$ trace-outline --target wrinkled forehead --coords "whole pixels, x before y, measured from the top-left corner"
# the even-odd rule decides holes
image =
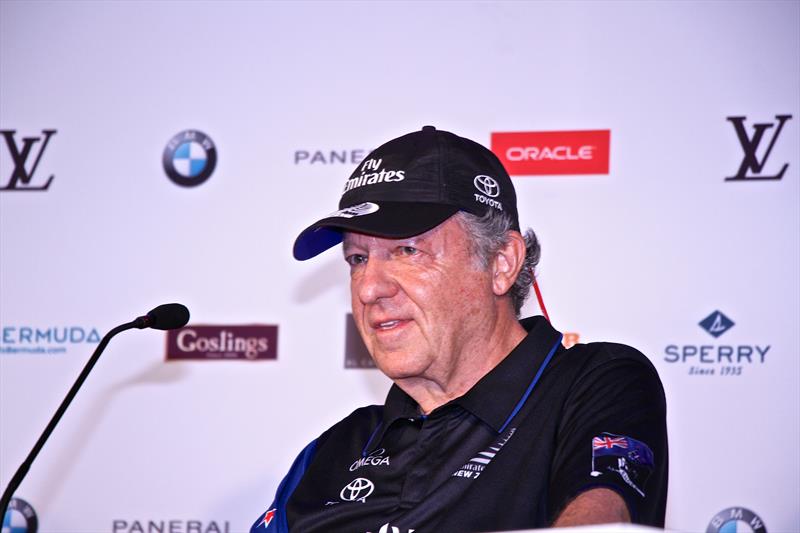
[[[463,247],[471,242],[469,236],[460,222],[457,214],[452,216],[440,224],[429,230],[419,234],[403,238],[387,237],[351,231],[343,231],[343,248],[358,246],[370,246],[381,245],[388,246],[422,244],[437,245],[441,247]]]

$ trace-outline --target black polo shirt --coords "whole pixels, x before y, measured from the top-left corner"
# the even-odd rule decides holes
[[[529,335],[499,364],[464,395],[436,409],[427,416],[420,414],[416,402],[395,385],[390,390],[384,406],[363,407],[329,429],[301,453],[283,482],[270,509],[253,524],[253,533],[275,531],[380,533],[497,531],[550,526],[571,499],[591,487],[609,487],[623,496],[635,522],[663,527],[667,487],[667,443],[664,392],[656,371],[647,358],[633,348],[618,344],[598,343],[562,348],[560,334],[541,316],[521,321]]]

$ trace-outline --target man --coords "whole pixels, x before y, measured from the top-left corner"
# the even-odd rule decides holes
[[[323,433],[300,454],[279,488],[271,506],[253,525],[252,532],[293,531],[399,533],[490,531],[628,521],[663,526],[667,483],[667,448],[664,393],[655,369],[640,352],[620,344],[600,343],[563,348],[560,334],[542,317],[517,320],[539,258],[539,245],[533,232],[520,233],[514,185],[493,153],[473,141],[428,126],[382,145],[362,162],[346,183],[338,210],[304,230],[295,242],[294,257],[304,261],[342,242],[344,257],[350,268],[353,319],[377,367],[395,382],[383,406],[362,407]]]

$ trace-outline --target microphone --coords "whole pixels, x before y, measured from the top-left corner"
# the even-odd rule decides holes
[[[184,305],[177,303],[161,304],[145,315],[139,317],[134,321],[138,329],[151,328],[161,330],[168,330],[181,328],[188,323],[190,315],[188,310]]]
[[[145,315],[141,316],[130,322],[118,326],[109,331],[103,338],[73,385],[56,411],[54,415],[22,464],[16,472],[0,498],[0,517],[4,517],[12,496],[23,480],[36,457],[63,415],[112,337],[123,331],[134,328],[151,328],[161,330],[179,329],[188,323],[190,316],[188,309],[184,305],[177,303],[170,303],[161,305],[153,309]]]

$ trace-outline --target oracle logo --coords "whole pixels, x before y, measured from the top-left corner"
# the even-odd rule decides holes
[[[511,161],[530,161],[553,160],[591,160],[593,157],[593,152],[596,147],[587,145],[579,147],[576,151],[571,146],[540,147],[533,146],[527,147],[512,147],[506,150],[506,157]]]
[[[491,137],[491,147],[510,175],[602,174],[609,174],[610,130],[581,130],[575,131],[526,132],[494,132]]]

